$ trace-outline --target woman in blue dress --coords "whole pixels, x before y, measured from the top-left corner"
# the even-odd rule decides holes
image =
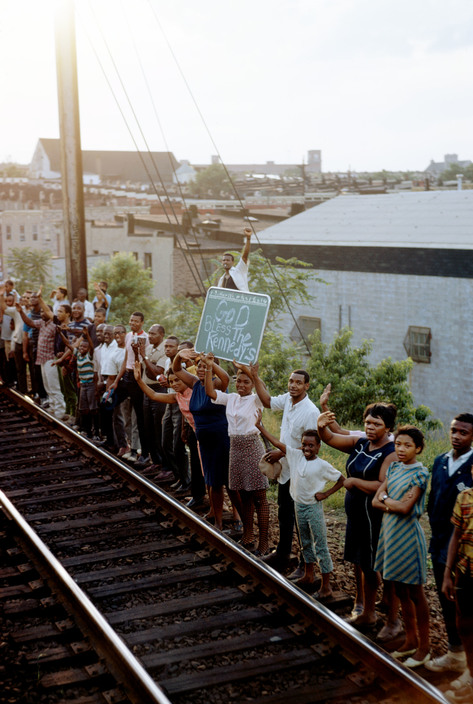
[[[385,478],[387,469],[396,458],[394,444],[390,438],[395,422],[397,410],[394,404],[374,403],[367,406],[363,414],[365,437],[360,438],[356,435],[347,435],[332,432],[329,427],[335,420],[335,415],[329,411],[321,414],[318,419],[318,428],[321,439],[329,445],[350,455],[346,463],[347,477],[344,483],[346,489],[345,502],[345,509],[347,517],[344,559],[361,568],[362,580],[363,610],[350,621],[357,626],[368,626],[376,623],[375,604],[380,575],[374,570],[374,565],[381,522],[380,513],[371,506],[373,497]]]
[[[406,425],[399,427],[395,435],[395,447],[398,460],[389,466],[385,480],[379,488],[373,500],[373,506],[383,516],[374,569],[381,571],[384,580],[392,582],[401,603],[405,629],[405,641],[392,656],[399,658],[408,657],[404,664],[411,668],[423,665],[430,659],[429,624],[429,610],[423,586],[426,580],[427,547],[424,533],[419,521],[425,507],[425,497],[430,472],[417,459],[424,446],[424,436],[418,428]]]
[[[216,527],[222,531],[222,522],[224,491],[224,487],[228,487],[228,475],[230,442],[225,407],[213,404],[205,390],[205,373],[207,366],[194,350],[185,349],[178,352],[173,362],[173,371],[188,387],[192,388],[192,395],[189,404],[189,409],[194,417],[196,433],[204,476],[208,492],[210,505],[210,515],[214,517]],[[229,376],[219,365],[213,362],[213,384],[215,389],[226,391],[229,381]],[[191,374],[181,367],[181,359],[195,360],[197,375]],[[236,509],[239,505],[238,492],[228,491],[229,495],[233,505],[234,521],[238,521],[239,517]]]

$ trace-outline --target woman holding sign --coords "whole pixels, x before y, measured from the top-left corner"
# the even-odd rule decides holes
[[[193,349],[183,349],[178,352],[173,361],[173,371],[192,391],[189,408],[194,418],[196,435],[198,442],[205,482],[208,490],[211,513],[215,519],[215,526],[222,531],[222,516],[223,512],[224,486],[228,486],[228,471],[229,449],[228,426],[224,409],[212,404],[205,391],[204,382],[207,365]],[[214,363],[215,373],[210,382],[215,388],[222,392],[227,389],[229,381],[228,374],[218,365]],[[182,359],[195,361],[197,372],[196,376],[183,369],[181,363]],[[229,491],[229,495],[234,505],[239,503],[238,497]],[[234,517],[238,517],[234,507]]]
[[[259,531],[259,542],[254,554],[258,556],[265,555],[268,549],[269,507],[266,495],[268,480],[259,470],[259,463],[265,451],[255,424],[258,416],[258,410],[263,410],[263,405],[258,396],[253,393],[254,383],[246,367],[235,363],[238,368],[236,380],[236,393],[225,393],[215,388],[212,379],[212,372],[214,365],[214,355],[210,353],[201,358],[206,365],[205,380],[205,392],[215,405],[225,406],[230,443],[229,489],[239,492],[242,508],[243,536],[241,544],[248,549],[252,549],[254,541],[253,530],[253,516],[256,507]]]

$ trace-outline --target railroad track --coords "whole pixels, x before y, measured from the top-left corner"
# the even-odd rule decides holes
[[[0,593],[8,616],[8,643],[31,643],[25,659],[37,669],[38,698],[24,701],[75,701],[79,704],[139,702],[210,704],[251,701],[260,704],[335,702],[429,703],[446,701],[437,689],[399,663],[323,605],[311,598],[140,474],[88,442],[17,393],[2,387],[0,393],[0,502],[4,514],[1,541],[4,557]],[[50,588],[67,612],[61,643],[57,643],[57,604],[43,591]],[[10,618],[15,611],[34,616],[28,628]],[[26,580],[26,590],[21,587],[21,574],[32,575],[36,569],[41,578]],[[39,608],[50,622],[36,625],[35,616]],[[76,666],[73,656],[79,654],[87,665]],[[86,685],[84,671],[93,679]],[[41,698],[49,687],[50,698]]]

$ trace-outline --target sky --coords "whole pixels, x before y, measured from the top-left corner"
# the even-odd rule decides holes
[[[322,171],[424,170],[432,159],[439,162],[447,152],[473,161],[473,1],[465,0],[316,0],[76,0],[76,24],[82,149],[104,150],[169,149],[178,159],[206,165],[217,152],[225,163],[302,163],[310,149],[322,149]],[[59,137],[54,27],[56,5],[66,0],[0,0],[0,161],[30,162],[38,138]]]

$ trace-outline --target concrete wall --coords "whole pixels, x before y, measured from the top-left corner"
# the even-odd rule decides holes
[[[156,297],[163,298],[170,298],[173,292],[173,282],[172,261],[174,242],[173,234],[152,232],[145,235],[129,235],[127,231],[127,223],[116,226],[112,225],[95,225],[87,223],[86,231],[87,243],[87,252],[92,256],[105,259],[117,252],[133,252],[137,258],[146,266],[150,264],[154,285],[153,292]]]
[[[473,412],[473,357],[471,350],[473,335],[473,320],[470,311],[473,294],[473,280],[437,277],[330,271],[319,271],[319,275],[331,285],[312,284],[310,288],[316,299],[311,306],[296,307],[295,314],[321,318],[322,341],[329,344],[340,328],[350,324],[353,331],[352,343],[358,345],[365,339],[374,339],[371,363],[377,363],[388,356],[397,361],[408,358],[403,343],[409,326],[423,326],[431,328],[431,363],[414,363],[410,381],[416,404],[424,404],[430,407],[434,415],[448,425],[452,417],[460,412]],[[283,328],[289,332],[293,326],[292,320],[286,315]]]

